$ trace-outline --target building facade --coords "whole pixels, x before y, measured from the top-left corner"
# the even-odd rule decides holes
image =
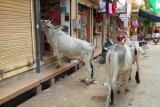
[[[6,0],[4,1],[0,1],[0,13],[1,11],[0,18],[1,22],[0,23],[0,75],[0,81],[17,75],[32,70],[34,70],[36,66],[36,48],[35,44],[36,38],[34,24],[35,21],[34,16],[34,4],[33,0]],[[63,25],[64,27],[63,31],[68,34],[76,38],[82,39],[87,41],[93,43],[94,39],[95,23],[95,17],[97,12],[98,6],[98,0],[43,0],[39,0],[39,15],[40,19],[47,19],[51,20],[54,25]],[[54,50],[52,50],[50,46],[47,42],[46,38],[43,32],[40,33],[41,43],[41,49],[40,47],[41,55],[41,66],[45,63],[46,57],[51,58]],[[80,28],[76,27],[76,22],[78,22],[78,27],[80,24]]]

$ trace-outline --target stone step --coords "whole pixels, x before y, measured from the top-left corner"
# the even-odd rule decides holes
[[[61,68],[57,69],[55,68],[50,69],[46,69],[46,70],[42,72],[37,74],[38,73],[34,73],[30,76],[28,78],[22,79],[17,80],[12,83],[6,85],[0,88],[0,105],[20,95],[34,88],[35,92],[35,94],[39,94],[37,93],[41,92],[42,83],[44,83],[44,82],[49,85],[53,85],[55,82],[55,76],[56,76],[66,71],[67,70],[68,70],[73,67],[76,67],[79,62],[75,62],[77,63],[62,63]]]
[[[49,66],[51,67],[47,67],[40,73],[35,73],[31,74],[28,78],[19,79],[9,84],[5,85],[2,87],[0,87],[0,105],[7,102],[16,97],[32,89],[36,90],[35,91],[35,95],[36,94],[40,93],[42,89],[41,86],[42,88],[42,83],[44,83],[44,82],[49,85],[51,85],[55,83],[55,77],[61,74],[62,73],[63,73],[71,68],[75,67],[75,71],[77,70],[77,66],[81,65],[83,64],[78,61],[70,63],[64,62],[62,63],[60,68],[56,69],[55,67]],[[97,50],[96,51],[94,57],[95,58],[100,55],[101,51],[101,49]]]

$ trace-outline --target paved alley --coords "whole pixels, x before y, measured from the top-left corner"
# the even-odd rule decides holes
[[[94,84],[89,86],[87,86],[84,84],[77,81],[81,78],[86,78],[88,75],[84,66],[80,68],[77,72],[74,73],[69,76],[67,76],[62,80],[61,80],[51,87],[45,90],[41,93],[37,95],[20,105],[17,107],[105,107],[105,103],[107,92],[106,88],[102,85],[105,81],[106,76],[105,73],[105,64],[102,65],[97,62],[99,58],[94,60],[95,64],[97,79],[98,84]],[[155,46],[151,40],[148,45],[149,49],[146,50],[146,54],[140,57],[140,75],[141,83],[137,85],[134,78],[135,74],[135,65],[133,65],[132,79],[129,83],[129,87],[130,91],[126,95],[122,89],[122,91],[120,95],[116,94],[115,96],[115,100],[116,104],[110,107],[158,107],[160,104],[160,72],[160,43],[156,44]]]

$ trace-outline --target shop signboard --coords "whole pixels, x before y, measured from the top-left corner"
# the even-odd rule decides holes
[[[66,13],[67,12],[67,8],[65,7],[60,7],[60,12],[62,13]]]
[[[120,14],[119,17],[122,21],[128,20],[128,15],[126,14]]]
[[[127,7],[126,6],[127,0],[119,0],[117,3],[116,8],[117,6],[116,11],[116,13],[126,13],[127,11]]]
[[[128,27],[128,19],[127,19],[125,20],[124,21],[124,27]]]

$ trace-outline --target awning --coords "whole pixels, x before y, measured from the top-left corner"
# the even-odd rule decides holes
[[[160,17],[157,16],[149,13],[142,10],[139,10],[139,11],[138,15],[143,18],[146,18],[154,22],[160,22]]]

